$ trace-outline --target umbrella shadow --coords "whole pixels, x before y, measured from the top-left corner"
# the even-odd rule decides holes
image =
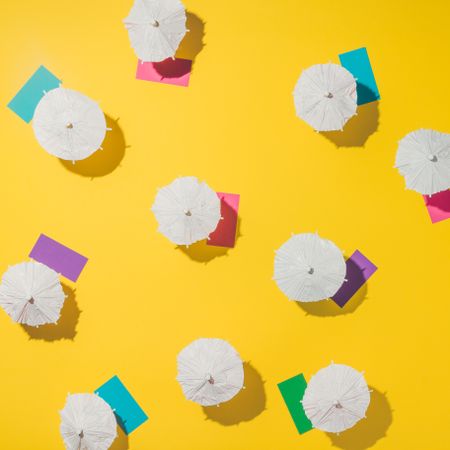
[[[126,146],[124,135],[118,123],[119,119],[114,120],[109,116],[105,114],[107,127],[112,129],[106,132],[106,136],[102,145],[102,150],[98,150],[86,159],[78,161],[74,164],[70,161],[60,159],[61,164],[69,171],[83,176],[92,178],[97,177],[101,177],[109,174],[115,170],[120,164],[125,154]]]
[[[204,263],[206,264],[212,260],[218,257],[226,256],[232,247],[226,247],[210,245],[207,245],[207,240],[203,240],[193,244],[189,246],[177,246],[175,250],[179,250],[186,255],[192,260],[198,262]],[[241,220],[238,216],[237,220],[235,245],[240,237],[242,237],[240,230]],[[231,209],[228,205],[227,207]],[[233,211],[234,215],[236,213]],[[222,212],[223,215],[223,209]]]
[[[202,18],[201,18],[194,13],[189,11],[185,14],[187,18],[186,23],[186,28],[189,30],[181,42],[177,52],[177,57],[188,59],[192,61],[192,66],[194,66],[198,54],[202,51],[205,46],[204,40],[205,32],[205,23]]]
[[[330,439],[333,446],[346,450],[365,450],[375,445],[381,439],[385,437],[388,429],[392,423],[393,418],[392,414],[392,410],[387,398],[386,393],[382,393],[372,387],[369,388],[372,390],[370,403],[366,414],[367,418],[360,421],[354,427],[339,434],[331,433],[326,433]]]
[[[350,119],[348,123],[344,127],[343,131],[337,131],[321,132],[321,134],[332,142],[338,147],[363,147],[370,136],[378,130],[379,122],[379,101],[374,101],[357,107],[357,115]],[[358,85],[358,94],[362,93],[364,96],[373,95],[369,88],[363,85]]]
[[[63,283],[62,285],[66,298],[63,305],[60,318],[56,324],[48,324],[37,327],[33,327],[28,325],[22,324],[22,328],[26,331],[30,339],[42,340],[50,342],[64,339],[73,340],[77,333],[76,329],[81,312],[76,302],[76,297],[75,290]]]
[[[129,441],[128,437],[119,425],[117,428],[117,436],[115,440],[113,442],[110,448],[110,450],[128,450],[129,448]]]
[[[348,281],[337,291],[344,294],[352,291],[352,286],[361,286],[345,305],[342,308],[331,299],[315,302],[295,302],[298,306],[309,315],[319,316],[323,317],[344,315],[354,312],[361,304],[367,296],[368,288],[368,283],[365,279],[362,269],[350,259],[346,256],[346,262],[347,268],[346,277]]]
[[[203,407],[203,411],[206,416],[206,420],[211,420],[219,423],[225,426],[237,425],[241,422],[245,422],[250,421],[262,413],[266,408],[266,395],[264,386],[264,382],[260,373],[248,362],[244,362],[244,383],[245,389],[241,390],[236,396],[229,401],[218,406]]]

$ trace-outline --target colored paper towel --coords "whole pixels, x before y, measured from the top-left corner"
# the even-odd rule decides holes
[[[361,105],[375,101],[380,99],[380,95],[370,62],[366,48],[361,48],[338,55],[343,67],[347,69],[357,80],[357,104]]]
[[[136,79],[187,87],[189,84],[190,75],[192,66],[192,61],[190,60],[177,58],[175,59],[169,58],[161,62],[156,63],[152,62],[146,62],[138,61],[136,76]]]
[[[37,70],[9,103],[7,106],[27,123],[31,121],[33,117],[35,109],[37,105],[45,93],[60,86],[61,81],[57,78],[47,69],[43,66],[40,66]]]
[[[289,412],[296,427],[299,433],[302,434],[314,428],[305,413],[301,401],[303,398],[307,385],[306,381],[303,374],[299,374],[278,384],[278,387]]]
[[[446,190],[435,194],[431,196],[424,195],[423,198],[432,223],[436,223],[450,218],[450,190]]]
[[[357,250],[346,260],[346,280],[331,299],[342,308],[374,273],[378,268],[360,252]]]
[[[89,259],[43,234],[41,234],[34,246],[29,255],[33,259],[46,265],[70,280],[75,282]]]
[[[114,376],[94,392],[108,403],[114,411],[119,425],[127,435],[133,431],[149,419],[148,417],[129,392],[117,376]]]
[[[207,245],[233,248],[235,244],[238,219],[238,211],[240,198],[240,194],[234,194],[218,192],[217,194],[221,201],[221,215],[223,219],[219,221],[218,225],[215,231],[209,235],[209,239],[207,241]]]

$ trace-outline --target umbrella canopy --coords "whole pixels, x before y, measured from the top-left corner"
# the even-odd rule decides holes
[[[346,266],[342,252],[333,242],[320,238],[318,234],[308,233],[294,235],[276,251],[274,266],[274,279],[282,292],[290,299],[303,302],[311,302],[326,299],[335,294],[345,280]]]
[[[204,182],[199,182],[196,177],[184,177],[175,179],[171,184],[158,190],[152,209],[159,224],[158,230],[172,242],[178,245],[188,245],[207,238],[216,228],[221,217],[221,211],[220,200],[216,193]]]
[[[59,280],[59,275],[52,269],[38,262],[25,262],[10,267],[3,275],[0,287],[0,305],[15,322],[32,326],[37,326],[49,323],[56,323],[60,316],[60,311],[66,298]]]
[[[191,400],[204,406],[218,405],[231,399],[243,388],[244,376],[243,363],[237,351],[228,343],[221,339],[204,338],[193,341],[178,354],[177,361],[178,372],[177,379],[180,384],[187,399]]]
[[[395,166],[405,178],[407,188],[426,195],[431,195],[444,190],[450,189],[450,134],[443,133],[429,129],[419,129],[408,134],[400,141],[396,157]]]
[[[94,394],[69,394],[65,403],[64,409],[60,411],[61,419],[60,431],[64,441],[65,446],[67,450],[108,450],[117,435],[117,423],[113,412],[110,406],[101,398]]]
[[[294,101],[297,115],[317,131],[327,131],[342,130],[347,121],[356,114],[357,104],[357,100],[356,81],[351,73],[340,65],[330,63],[314,65],[303,71],[294,89]]]
[[[73,90],[60,87],[49,91],[42,97],[35,110],[32,124],[35,136],[41,146],[49,153],[61,159],[75,161],[84,159],[88,157],[101,147],[107,129],[104,115],[98,104],[85,95]]]
[[[332,363],[331,365],[318,371],[310,380],[305,391],[302,402],[305,413],[315,428],[328,432],[338,433],[354,426],[360,419],[364,418],[370,401],[370,392],[363,374],[346,365]]]
[[[187,31],[186,26],[186,15],[184,5],[178,0],[135,0],[129,14],[124,20],[125,25],[128,30],[129,38],[132,46],[138,58],[144,62],[160,62],[170,57],[174,57],[176,51],[180,43]]]

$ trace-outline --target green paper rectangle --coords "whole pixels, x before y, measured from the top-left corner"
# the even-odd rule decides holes
[[[305,413],[301,401],[303,398],[307,385],[306,381],[303,374],[299,374],[278,384],[278,387],[285,403],[297,429],[300,434],[304,433],[314,428]]]

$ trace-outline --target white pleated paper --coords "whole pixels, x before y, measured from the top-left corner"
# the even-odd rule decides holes
[[[450,134],[440,132],[429,129],[419,129],[408,134],[400,141],[396,157],[395,167],[399,170],[400,174],[404,176],[407,188],[418,192],[425,195],[431,195],[438,192],[450,189]]]
[[[60,431],[64,441],[65,446],[67,450],[108,450],[117,435],[117,423],[113,412],[110,406],[101,398],[94,394],[76,394],[68,395],[64,409],[60,411],[61,420]]]
[[[294,101],[297,115],[317,131],[327,131],[342,130],[347,121],[356,114],[357,104],[357,100],[356,81],[351,73],[340,65],[334,64],[319,64],[310,67],[303,71],[294,89]]]
[[[364,418],[370,401],[370,392],[363,374],[346,365],[332,363],[327,367],[320,370],[311,377],[304,394],[302,404],[306,415],[315,428],[328,432],[339,433],[354,426],[360,419]]]
[[[335,294],[344,281],[346,273],[346,264],[341,250],[331,241],[320,238],[317,234],[309,233],[295,234],[276,251],[274,266],[274,279],[280,289],[289,299],[304,302],[311,302],[326,299]]]
[[[85,159],[99,149],[105,137],[107,127],[104,114],[97,103],[88,97],[76,91],[60,87],[49,91],[42,97],[35,110],[32,124],[35,136],[39,143],[48,153],[64,160],[76,161]]]
[[[60,316],[60,312],[65,299],[65,295],[59,280],[59,276],[55,271],[43,264],[36,262],[25,262],[10,267],[3,275],[0,287],[0,305],[15,322],[32,326],[37,326],[49,323],[56,323]]]
[[[159,224],[158,230],[172,242],[178,245],[188,245],[207,238],[216,228],[221,217],[220,200],[215,192],[204,182],[199,182],[196,177],[182,177],[176,179],[170,184],[158,190],[152,209]]]
[[[218,405],[231,399],[243,388],[244,376],[243,363],[237,351],[228,343],[222,339],[202,338],[191,343],[180,352],[177,358],[178,373],[177,378],[187,399],[191,400],[204,406]]]
[[[186,32],[186,15],[184,5],[178,0],[135,0],[129,14],[124,20],[125,25],[128,31],[130,42],[137,56],[141,61],[148,62],[160,62],[170,57],[174,57],[177,49]]]

